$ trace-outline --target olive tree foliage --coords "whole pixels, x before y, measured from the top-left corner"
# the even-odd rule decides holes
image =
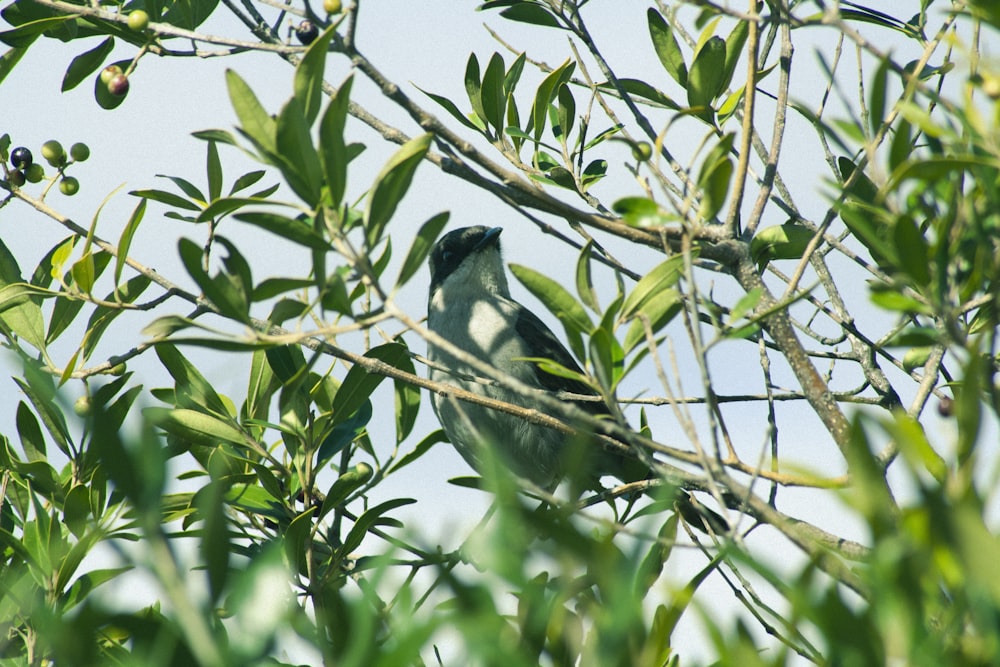
[[[403,83],[382,75],[378,54],[358,51],[355,31],[370,2],[314,4],[268,0],[138,0],[126,3],[16,0],[5,7],[0,82],[42,40],[60,40],[72,59],[63,86],[94,85],[94,102],[114,112],[128,97],[112,94],[99,74],[108,64],[138,78],[145,58],[265,51],[288,62],[294,93],[280,108],[268,108],[234,68],[224,80],[239,126],[196,132],[206,147],[208,171],[132,187],[132,216],[85,226],[61,213],[49,191],[75,168],[65,157],[36,183],[10,162],[19,137],[2,136],[1,217],[31,210],[68,233],[56,247],[17,257],[0,241],[0,334],[21,370],[3,390],[14,429],[0,436],[1,664],[275,665],[286,659],[281,637],[293,632],[327,664],[661,665],[690,663],[678,622],[704,613],[710,652],[723,664],[996,664],[1000,657],[1000,544],[988,520],[997,487],[997,346],[1000,264],[1000,68],[979,47],[1000,37],[1000,14],[991,0],[895,2],[891,15],[849,2],[620,3],[620,12],[646,12],[647,32],[622,37],[587,23],[589,0],[492,0],[479,8],[494,33],[489,59],[473,55],[446,74],[464,82],[467,97],[449,100],[417,70]],[[600,399],[622,406],[629,422],[589,418],[559,395],[527,394],[523,405],[499,404],[426,380],[422,350],[438,342],[422,323],[423,311],[397,299],[447,225],[449,201],[413,235],[394,222],[417,170],[436,170],[490,194],[523,227],[538,226],[548,243],[576,248],[575,280],[563,285],[540,267],[511,266],[514,277],[549,310]],[[497,473],[461,482],[494,493],[493,509],[458,550],[442,552],[396,517],[412,498],[368,499],[445,437],[414,430],[426,391],[473,401],[628,452],[653,466],[655,475],[639,482],[583,492],[539,489]],[[129,249],[157,215],[191,223],[175,248],[186,275],[162,275]],[[262,280],[239,236],[250,225],[306,252],[312,265]],[[362,147],[344,129],[359,121],[396,149],[372,183],[347,182]],[[155,605],[124,609],[99,595],[132,570],[146,572],[161,597]],[[249,368],[246,392],[229,397],[190,358],[208,350]],[[500,37],[509,20],[529,24],[539,42],[565,44],[565,60],[553,67]],[[662,69],[638,72],[605,59],[603,39],[630,39],[655,53]],[[731,529],[698,532],[673,503],[679,488],[724,517]],[[410,119],[399,127],[371,113],[351,90],[363,78]],[[733,394],[719,360],[734,353],[748,361],[756,392]],[[848,536],[816,519],[802,499],[842,509],[864,529]],[[133,369],[142,358],[163,367],[173,386],[148,390]],[[114,338],[125,312],[142,312],[148,325],[140,338]],[[237,149],[262,166],[231,181],[222,166]],[[681,550],[704,558],[679,584],[672,566]],[[232,35],[201,33],[206,18],[227,12]],[[710,579],[722,582],[731,600],[701,600],[699,588]],[[313,23],[300,45],[288,39],[288,17]],[[821,94],[797,94],[805,60]],[[787,139],[788,124],[810,128],[809,149]],[[87,556],[111,547],[116,567],[94,567]],[[66,360],[48,352],[66,336],[79,336]],[[350,77],[328,81],[326,65],[349,63]],[[672,150],[677,134],[695,138],[691,155]],[[838,464],[810,467],[803,446]],[[70,412],[63,397],[74,384],[84,396]],[[813,46],[819,33],[836,36],[829,52]],[[385,441],[370,434],[375,423],[393,423]],[[483,366],[483,382],[512,383]],[[126,43],[132,59],[108,61]]]

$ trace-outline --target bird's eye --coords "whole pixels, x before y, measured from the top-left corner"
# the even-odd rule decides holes
[[[441,255],[442,262],[448,264],[454,256],[454,252],[448,250],[444,250]]]

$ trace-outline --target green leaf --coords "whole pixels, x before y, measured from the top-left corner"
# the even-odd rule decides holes
[[[419,90],[445,109],[450,115],[466,127],[477,132],[484,131],[482,127],[471,120],[449,99],[443,96],[431,93],[418,87]]]
[[[632,322],[627,331],[624,339],[623,346],[626,353],[630,353],[637,345],[646,340],[646,331],[643,319],[648,320],[651,331],[654,336],[679,313],[683,302],[681,293],[676,288],[668,288],[653,294],[640,305],[631,316]]]
[[[726,65],[726,42],[721,37],[713,36],[706,41],[694,59],[689,76],[687,89],[689,106],[700,110],[699,115],[707,120],[711,120],[712,114],[712,101],[722,92]]]
[[[232,195],[253,185],[263,178],[267,172],[263,170],[255,170],[242,175],[235,181],[230,190],[229,194]]]
[[[660,13],[655,8],[648,8],[647,13],[647,20],[649,32],[656,54],[667,73],[683,88],[688,88],[688,73],[681,50],[670,26]]]
[[[575,69],[576,63],[568,60],[548,74],[537,89],[532,108],[531,117],[531,127],[536,141],[540,140],[546,121],[550,106],[560,86],[570,79]]]
[[[126,311],[124,309],[112,306],[100,305],[92,312],[87,324],[87,334],[84,339],[82,348],[84,359],[89,359],[107,328],[113,321]],[[144,275],[137,275],[129,280],[122,286],[117,288],[111,293],[105,296],[104,301],[110,303],[134,303],[150,284],[152,279]]]
[[[115,286],[119,284],[122,272],[126,263],[132,240],[145,214],[147,199],[142,198],[133,210],[120,236],[117,248],[117,253],[115,262],[114,279]]]
[[[612,208],[628,225],[638,227],[654,227],[663,225],[676,220],[676,217],[658,206],[657,202],[644,197],[625,197],[614,202]]]
[[[21,59],[27,51],[27,47],[17,47],[8,49],[0,58],[0,83],[4,82],[3,81]]]
[[[320,140],[320,148],[319,157],[327,189],[329,193],[331,206],[335,208],[339,207],[346,191],[347,169],[350,157],[344,137],[344,130],[349,108],[353,77],[348,77],[331,98],[320,124],[319,132]]]
[[[99,68],[114,49],[114,37],[108,37],[95,48],[80,55],[73,59],[64,76],[61,89],[64,92],[73,89]]]
[[[226,81],[231,102],[240,122],[241,128],[251,140],[269,152],[275,152],[276,123],[274,119],[268,114],[246,82],[234,70],[226,70]]]
[[[510,7],[500,12],[501,16],[509,20],[526,23],[543,27],[558,28],[562,27],[555,15],[542,6],[528,3],[521,3]]]
[[[45,442],[40,426],[34,415],[23,401],[19,401],[16,413],[16,428],[27,462],[45,461],[47,456]]]
[[[512,274],[551,312],[556,316],[565,328],[568,339],[572,342],[579,339],[582,334],[591,331],[594,326],[582,305],[574,298],[572,294],[556,281],[534,270],[522,265],[511,264],[509,268]]]
[[[814,236],[812,231],[800,225],[792,223],[786,223],[779,226],[768,227],[759,231],[752,240],[750,246],[751,257],[758,266],[762,266],[775,259],[799,259]]]
[[[293,242],[315,250],[325,251],[330,249],[329,243],[313,230],[312,226],[299,219],[288,218],[282,215],[264,212],[248,212],[235,215],[235,219],[260,228]]]
[[[88,251],[83,254],[73,265],[71,269],[71,273],[73,280],[80,289],[86,294],[90,294],[94,285],[95,277],[95,271],[94,258],[92,253]]]
[[[358,518],[337,553],[342,557],[346,557],[358,548],[368,530],[384,520],[382,515],[396,508],[414,503],[415,499],[403,498],[396,498],[377,505],[365,512]]]
[[[931,281],[930,268],[930,254],[928,242],[913,219],[908,216],[901,216],[893,226],[893,239],[900,267],[919,287],[927,286]]]
[[[305,561],[307,546],[311,538],[313,515],[317,511],[317,506],[312,506],[296,516],[284,531],[282,538],[285,554],[290,566],[294,571],[305,574],[306,570],[306,565]]]
[[[230,422],[204,412],[183,408],[157,408],[143,408],[143,414],[154,425],[168,433],[200,445],[216,445],[223,441],[244,447],[247,445],[247,436],[243,431]]]
[[[207,150],[206,167],[209,195],[208,201],[215,201],[220,197],[223,183],[223,173],[216,142],[210,140],[207,144]]]
[[[314,145],[303,109],[297,98],[292,97],[283,107],[278,117],[276,129],[278,165],[287,183],[297,195],[313,208],[318,207],[323,179],[319,156]]]
[[[25,378],[12,378],[28,398],[45,427],[61,452],[67,456],[71,456],[70,444],[72,440],[68,430],[64,416],[56,399],[56,390],[53,378],[39,369],[38,364],[32,360],[23,359],[25,366]]]
[[[161,363],[175,381],[174,399],[178,407],[212,413],[222,418],[231,419],[229,408],[205,377],[173,345],[162,343],[155,346],[155,351]]]
[[[748,22],[744,21],[739,21],[726,39],[726,55],[725,64],[720,91],[727,89],[732,81],[738,63],[748,36],[749,28]]]
[[[38,19],[24,23],[11,30],[0,32],[0,41],[14,48],[27,48],[42,34],[47,31],[60,26],[66,22],[74,20],[75,15],[65,15]]]
[[[18,299],[11,300],[0,300],[2,307],[0,311],[0,326],[8,329],[40,351],[45,351],[44,320],[40,305],[31,299]],[[0,291],[17,283],[23,283],[17,261],[4,242],[0,238]]]
[[[577,293],[579,295],[581,302],[595,312],[600,312],[600,307],[597,298],[596,290],[594,289],[591,271],[591,265],[590,261],[592,252],[593,244],[593,240],[588,240],[581,250],[576,267],[575,278]]]
[[[644,99],[673,110],[679,110],[681,106],[668,96],[662,92],[645,82],[637,79],[621,78],[618,83],[622,90],[631,95],[640,97]],[[614,90],[614,87],[609,83],[599,84],[599,88]]]
[[[396,281],[394,290],[407,283],[417,271],[421,269],[434,243],[449,220],[450,214],[445,211],[434,216],[423,224],[414,238],[400,271],[399,276]]]
[[[871,84],[869,104],[868,109],[871,133],[873,137],[879,132],[886,116],[887,92],[889,65],[889,59],[885,58],[880,63],[875,73]]]
[[[201,289],[206,299],[213,304],[221,315],[245,323],[249,321],[249,292],[244,281],[231,272],[219,272],[211,278],[202,265],[204,254],[202,248],[188,238],[181,238],[178,243],[179,253],[183,263],[189,274]],[[235,248],[230,247],[230,259],[234,257]],[[222,238],[217,236],[216,242]]]
[[[589,347],[590,359],[599,382],[607,390],[613,392],[624,375],[624,360],[625,354],[620,342],[608,331],[602,327],[595,330],[591,335]]]
[[[620,321],[625,321],[632,317],[652,298],[677,284],[682,276],[685,258],[683,255],[678,255],[666,260],[650,271],[639,281],[625,299],[620,316]]]
[[[367,483],[373,477],[373,471],[370,465],[361,462],[340,475],[327,492],[321,509],[316,520],[321,519],[331,511],[341,506],[348,497]]]
[[[483,105],[482,96],[482,84],[479,63],[475,53],[471,53],[468,59],[464,75],[464,83],[467,95],[474,113],[481,119],[487,120],[487,116]]]
[[[421,401],[421,393],[419,389],[408,382],[401,380],[394,380],[394,397],[396,432],[396,444],[403,442],[413,430],[419,412]],[[396,368],[415,375],[416,371],[412,358],[408,355],[397,358]]]
[[[327,27],[309,46],[296,68],[293,83],[294,94],[298,101],[307,125],[311,126],[318,116],[323,98],[323,79],[326,60],[331,40],[337,29],[337,23]]]
[[[733,160],[727,156],[710,164],[705,165],[699,177],[699,185],[702,190],[702,199],[699,206],[699,217],[706,221],[714,219],[724,206],[728,193],[734,169]]]
[[[200,212],[203,208],[182,197],[171,192],[155,189],[129,191],[131,195],[160,202],[166,205],[190,211]]]
[[[505,71],[503,59],[498,53],[494,53],[489,62],[483,76],[481,91],[481,101],[484,115],[482,117],[494,127],[498,135],[506,125],[504,121],[507,98],[504,90],[505,76]]]
[[[424,134],[408,141],[393,155],[376,178],[371,190],[365,215],[366,233],[369,247],[374,247],[382,237],[383,230],[407,191],[417,168],[429,149],[433,134]]]
[[[362,366],[355,364],[347,373],[333,400],[332,410],[334,415],[334,424],[340,423],[352,416],[369,397],[378,385],[385,379],[384,375],[371,373]],[[398,343],[387,343],[368,350],[364,356],[371,359],[376,359],[398,368],[403,363],[403,359],[408,358],[406,347]]]
[[[553,131],[564,143],[572,130],[575,120],[576,105],[571,91],[567,85],[564,84],[559,87],[557,94],[558,106],[557,108],[558,128],[553,128]]]

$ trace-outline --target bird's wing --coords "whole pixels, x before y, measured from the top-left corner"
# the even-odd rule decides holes
[[[555,335],[536,315],[518,303],[518,311],[515,326],[516,331],[528,344],[531,350],[531,356],[549,359],[571,371],[583,374],[582,370],[576,361]],[[593,389],[586,383],[546,372],[534,363],[535,377],[543,388],[548,391],[561,391],[584,395],[596,395]],[[582,408],[594,414],[610,414],[603,401],[582,401],[576,403]]]

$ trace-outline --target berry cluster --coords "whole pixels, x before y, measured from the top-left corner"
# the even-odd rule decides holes
[[[60,176],[59,188],[62,193],[69,196],[75,195],[79,191],[80,185],[77,178],[65,174],[66,167],[73,163],[86,161],[90,155],[90,149],[86,144],[79,142],[73,144],[68,153],[57,140],[48,140],[41,147],[41,155],[48,164],[56,168]],[[37,183],[46,177],[44,167],[35,161],[32,152],[27,148],[22,146],[12,149],[9,160],[14,169],[8,171],[9,184],[21,188],[26,182]]]

